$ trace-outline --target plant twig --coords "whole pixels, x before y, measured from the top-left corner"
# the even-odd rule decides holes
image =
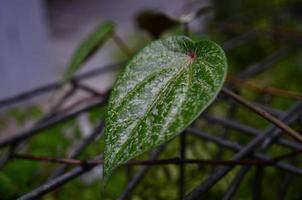
[[[124,164],[127,165],[152,165],[181,164],[195,164],[218,165],[232,165],[230,166],[237,165],[274,165],[276,161],[265,161],[256,159],[254,160],[244,160],[240,161],[228,160],[211,160],[193,159],[189,159],[183,160],[179,158],[170,158],[172,159],[152,160],[132,160]],[[47,162],[51,162],[55,163],[72,165],[81,166],[88,166],[101,165],[103,164],[103,160],[80,160],[67,158],[63,158],[44,156],[36,156],[24,154],[15,154],[14,153],[13,158],[18,159],[36,161]]]
[[[237,144],[232,146],[224,141],[219,141],[219,139],[207,134],[203,134],[202,131],[195,132],[202,137],[210,138],[214,141],[218,143],[218,142],[222,144],[227,145],[233,149],[234,147],[238,152],[233,156],[233,160],[240,161],[244,159],[253,153],[253,156],[265,160],[270,160],[268,157],[260,153],[254,153],[255,148],[267,138],[272,138],[277,137],[281,133],[281,129],[277,129],[274,125],[270,125],[264,132],[256,137],[251,141],[243,147]],[[228,174],[235,166],[225,166],[214,174],[209,177],[198,186],[189,193],[184,199],[188,200],[198,199],[202,195],[209,191],[209,189],[217,183],[220,179]],[[302,102],[296,103],[283,114],[282,113],[281,119],[285,121],[289,121],[289,120],[293,115],[295,116],[297,111],[301,110]],[[287,171],[290,171],[296,174],[302,175],[301,169],[282,162],[276,162],[275,165],[276,167],[281,168]],[[267,149],[271,144],[271,142],[268,142]],[[269,140],[272,141],[274,140]]]
[[[88,96],[90,97],[86,97],[79,100],[75,102],[73,102],[73,103],[58,111],[59,114],[62,114],[67,113],[71,111],[82,104],[86,103],[90,103],[95,101],[99,101],[104,98],[102,97],[100,98],[101,97],[93,96]],[[108,97],[103,97],[105,98],[106,98]]]
[[[62,123],[75,117],[79,115],[84,112],[88,111],[94,108],[99,107],[105,104],[106,103],[106,99],[102,99],[102,100],[97,101],[90,104],[78,110],[68,114],[61,116],[56,117],[44,123],[35,125],[34,127],[28,130],[22,131],[21,132],[11,136],[6,137],[0,140],[0,148],[1,148],[10,144],[18,143],[19,142],[33,136],[50,127],[56,124]]]
[[[251,90],[262,93],[267,94],[284,97],[298,100],[302,100],[302,94],[298,92],[290,91],[272,87],[262,87],[254,83],[248,81],[244,81],[235,77],[228,77],[227,81],[237,86],[241,87],[245,87]]]
[[[224,195],[222,199],[223,200],[231,200],[235,194],[244,178],[250,167],[251,166],[242,166],[240,170],[235,177],[229,186]]]
[[[190,32],[189,27],[189,23],[185,22],[184,24],[183,22],[184,35],[188,37]]]
[[[126,187],[123,191],[121,195],[116,199],[118,200],[126,200],[131,198],[130,196],[133,191],[138,184],[139,184],[150,169],[153,166],[144,166],[140,168],[140,170],[134,176],[130,182],[129,181]],[[166,145],[165,143],[164,145],[162,145],[151,153],[149,157],[149,160],[156,160],[165,149]]]
[[[112,38],[113,40],[116,44],[127,57],[132,57],[133,53],[131,49],[127,46],[119,36],[115,33]]]
[[[78,83],[77,86],[81,89],[88,93],[89,93],[93,96],[102,97],[106,96],[106,93],[101,92],[86,84],[82,83]]]
[[[261,116],[267,120],[271,122],[281,129],[286,132],[293,137],[293,138],[302,143],[302,135],[297,132],[287,125],[275,117],[270,114],[259,107],[246,100],[238,95],[229,90],[223,87],[222,92],[233,99],[240,104],[243,105],[253,111],[257,113]]]
[[[183,199],[183,198],[185,194],[185,163],[181,163],[179,166],[179,199]],[[181,133],[180,138],[180,160],[186,160],[186,133],[185,131]]]
[[[61,84],[60,80],[55,82],[50,83],[21,93],[4,99],[0,99],[0,109],[7,107],[20,102],[23,101],[27,100],[31,98],[36,97],[61,88]],[[83,73],[79,75],[73,77],[73,79],[75,79],[79,81],[85,80],[89,78],[94,77],[98,75],[103,74],[114,71],[120,68],[125,62],[126,61],[124,61],[116,63],[97,67],[89,71]]]
[[[293,28],[286,28],[286,29],[282,27],[277,27],[273,29],[261,28],[254,28],[259,34],[264,35],[276,36],[280,38],[285,38],[289,40],[301,40],[302,36],[302,32],[297,29]],[[234,33],[241,33],[250,30],[250,26],[246,25],[234,24],[228,24],[225,23],[221,24],[217,24],[217,28],[218,27],[224,31]]]
[[[292,152],[279,156],[273,159],[275,162],[283,160],[292,158],[297,156],[301,154],[302,153],[302,149],[297,149],[299,150],[296,150]]]
[[[68,157],[74,159],[80,155],[80,153],[84,151],[91,143],[95,141],[98,136],[101,137],[103,134],[104,122],[105,121],[101,120],[91,133],[90,135],[86,137],[69,153]],[[50,179],[51,179],[60,175],[63,174],[66,169],[67,169],[68,165],[62,165],[57,167],[49,178]]]

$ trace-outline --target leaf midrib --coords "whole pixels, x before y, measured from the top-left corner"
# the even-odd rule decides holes
[[[183,67],[177,72],[175,76],[171,76],[173,77],[164,85],[162,90],[159,91],[159,93],[147,109],[144,116],[139,120],[135,126],[131,131],[129,134],[130,137],[133,133],[133,130],[137,130],[136,129],[149,114],[152,109],[153,109],[154,105],[156,105],[157,100],[161,97],[171,84],[181,76],[183,71],[185,71],[186,67],[187,67],[191,68],[189,66],[193,64],[185,63],[184,63]],[[117,151],[115,155],[117,155],[123,148],[124,150],[124,146],[128,144],[129,142],[128,138],[124,144],[122,144],[122,145],[118,151]],[[185,62],[187,62],[186,60]],[[118,163],[120,163],[119,161]]]
[[[122,98],[114,108],[112,108],[113,112],[120,109],[121,106],[123,106],[128,97],[132,95],[134,93],[142,86],[148,82],[146,81],[148,81],[153,78],[153,77],[158,75],[161,74],[166,71],[171,70],[172,67],[168,68],[164,68],[160,70],[158,70],[147,76],[141,81],[137,84],[123,97]]]
[[[147,81],[155,76],[164,72],[172,69],[174,67],[172,66],[170,67],[166,67],[162,69],[154,71],[153,73],[147,76],[137,84],[131,89],[127,93],[126,95],[122,97],[120,101],[118,102],[116,106],[111,108],[113,111],[117,110],[124,104],[128,97],[135,93],[138,88],[146,83],[146,81]],[[185,55],[178,52],[174,52],[170,50],[170,51],[174,53],[178,53],[182,55]]]
[[[187,94],[189,91],[190,87],[192,83],[192,73],[193,67],[192,67],[194,62],[190,63],[192,64],[188,64],[189,72],[189,77],[187,87],[186,96],[187,98]],[[185,101],[186,103],[186,97],[185,100],[181,102],[181,104],[180,109],[184,103]],[[171,122],[167,124],[168,130],[171,124]],[[165,135],[165,141],[166,141],[168,140],[167,135]]]

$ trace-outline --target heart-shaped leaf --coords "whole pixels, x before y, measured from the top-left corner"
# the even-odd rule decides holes
[[[227,70],[226,58],[224,52],[216,43],[204,40],[205,41],[194,42],[189,38],[182,36],[175,36],[153,42],[138,53],[128,64],[125,69],[116,82],[110,97],[106,122],[106,141],[104,157],[104,177],[106,180],[115,168],[136,156],[170,140],[180,133],[198,117],[209,105],[213,101],[220,90],[224,82]]]
[[[81,42],[79,46],[74,53],[68,66],[63,76],[63,83],[67,82],[81,66],[87,59],[91,56],[111,37],[114,32],[115,25],[112,22],[108,21],[101,24],[82,42]]]

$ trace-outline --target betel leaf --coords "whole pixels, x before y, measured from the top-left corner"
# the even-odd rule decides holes
[[[136,156],[170,140],[179,134],[209,106],[219,92],[224,82],[227,70],[227,64],[225,55],[222,49],[215,43],[207,40],[195,42],[188,38],[183,36],[175,36],[153,42],[141,50],[127,65],[124,72],[120,75],[113,88],[109,102],[106,121],[104,163],[104,177],[106,180],[115,168]]]
[[[90,57],[108,40],[114,33],[115,26],[113,22],[107,21],[98,26],[85,40],[81,42],[79,46],[74,53],[68,66],[63,76],[63,83],[69,81],[70,79],[74,74],[81,66]]]

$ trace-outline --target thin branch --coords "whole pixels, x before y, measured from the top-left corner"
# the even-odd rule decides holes
[[[74,159],[79,156],[81,152],[85,150],[91,143],[95,141],[95,140],[98,136],[102,136],[103,134],[104,123],[102,119],[94,129],[90,135],[82,139],[80,143],[69,153],[68,158],[70,158]],[[57,168],[56,168],[52,174],[52,175],[48,178],[51,179],[60,175],[65,171],[68,166],[69,165],[62,165]]]
[[[183,198],[185,194],[185,163],[181,163],[179,166],[179,181],[178,179],[179,185],[179,199],[183,199]],[[180,138],[180,160],[186,160],[186,133],[185,131],[181,133]]]
[[[301,154],[302,153],[302,149],[298,149],[300,150],[293,151],[293,152],[282,155],[275,158],[273,160],[276,162],[283,160],[292,158],[297,156]]]
[[[264,154],[254,153],[255,148],[266,139],[270,137],[271,138],[280,135],[280,129],[278,129],[272,125],[267,128],[264,132],[256,137],[242,148],[241,145],[232,145],[238,152],[233,156],[233,160],[239,161],[244,159],[253,153],[253,156],[265,160],[269,159]],[[198,186],[190,193],[184,198],[187,200],[191,200],[196,199],[207,192],[210,188],[216,184],[220,179],[229,173],[233,168],[233,166],[225,166],[214,174],[209,177]],[[284,121],[288,121],[297,111],[301,110],[302,104],[301,102],[296,103],[289,109],[279,118]],[[275,166],[294,173],[302,175],[301,169],[285,163],[277,162]],[[215,138],[207,134],[203,134],[199,129],[197,134],[203,137],[211,138],[222,144],[229,145],[223,141],[219,141]],[[272,144],[269,142],[266,148],[267,148]],[[269,140],[272,141],[274,140]]]
[[[234,121],[229,120],[224,118],[219,117],[210,115],[208,114],[204,114],[203,117],[206,120],[211,123],[215,123],[218,125],[229,127],[233,129],[238,131],[239,134],[245,134],[248,136],[258,136],[260,133],[261,135],[261,130],[257,129],[254,128],[244,124]],[[302,149],[302,145],[300,143],[281,138],[276,139],[276,143],[283,146],[284,147],[290,148],[295,150],[300,149]],[[288,123],[291,124],[293,120],[292,120]]]
[[[190,159],[182,160],[179,158],[170,158],[172,159],[152,160],[132,160],[124,164],[125,165],[161,165],[174,164],[178,165],[185,164],[196,164],[219,165],[232,165],[230,166],[239,165],[259,165],[263,166],[268,165],[270,166],[275,164],[277,162],[275,161],[270,161],[266,160],[266,161],[256,159],[254,160],[244,160],[240,161],[228,160],[210,160],[194,159]],[[80,160],[68,158],[63,158],[44,156],[36,156],[24,154],[15,154],[11,156],[16,159],[28,160],[33,161],[50,162],[62,164],[81,166],[86,166],[103,165],[103,160]]]
[[[67,172],[60,176],[55,178],[40,186],[26,194],[25,194],[20,197],[16,199],[19,200],[27,200],[38,199],[43,195],[49,192],[54,190],[59,187],[74,179],[80,175],[85,173],[89,171],[93,168],[93,166],[89,167],[84,166],[86,167],[79,166],[81,167],[76,167],[76,168],[68,172]]]
[[[210,141],[218,145],[223,146],[231,150],[236,152],[239,151],[239,152],[245,150],[245,146],[243,146],[237,143],[235,143],[225,139],[206,132],[200,130],[195,128],[194,128],[189,127],[188,132],[192,133],[192,134],[208,141]],[[301,169],[289,164],[278,161],[279,162],[275,162],[275,167],[279,168],[280,169],[291,173],[297,175],[302,175],[302,171]],[[265,155],[261,153],[253,153],[253,157],[260,160],[271,161],[272,159]],[[277,133],[275,132],[271,132],[272,131],[280,131],[275,129],[272,129],[265,133]],[[262,133],[260,136],[256,136],[258,137],[262,136]]]
[[[281,48],[277,50],[260,61],[256,63],[249,66],[242,71],[236,75],[239,78],[246,79],[259,74],[270,68],[280,61],[288,56],[289,56],[293,49],[294,48],[285,47],[281,47]]]
[[[61,96],[55,104],[51,106],[48,113],[41,119],[36,123],[42,123],[47,121],[48,120],[49,120],[55,116],[56,116],[57,112],[68,99],[76,92],[77,88],[75,85],[72,85],[72,88],[71,88]]]
[[[79,100],[75,102],[73,102],[73,103],[58,111],[58,115],[61,114],[65,114],[73,110],[77,107],[81,105],[82,104],[86,104],[100,101],[100,100],[104,98],[102,98],[95,96],[88,96],[90,97],[86,97]]]
[[[130,196],[133,191],[138,184],[140,183],[151,167],[152,166],[142,166],[139,171],[135,174],[131,181],[127,184],[126,188],[124,189],[122,193],[117,199],[118,200],[126,200],[131,198]],[[165,143],[164,145],[162,145],[151,153],[149,157],[149,160],[156,160],[165,149],[166,145]]]
[[[296,131],[294,130],[283,122],[270,114],[259,107],[256,106],[250,102],[246,100],[240,96],[225,88],[224,89],[223,87],[222,92],[233,99],[240,104],[243,105],[253,111],[257,113],[262,117],[267,120],[271,122],[281,129],[286,132],[294,138],[301,143],[302,143],[302,135]]]
[[[229,82],[239,87],[245,87],[256,92],[267,94],[284,97],[293,99],[298,100],[302,100],[302,94],[298,92],[285,90],[277,88],[271,87],[262,87],[256,84],[249,81],[245,81],[237,78],[235,77],[228,77],[227,82]]]
[[[47,122],[35,125],[32,129],[27,130],[23,131],[22,132],[15,135],[9,136],[0,140],[0,148],[1,148],[10,144],[13,144],[19,142],[35,135],[39,133],[39,132],[56,124],[62,123],[75,117],[81,114],[82,113],[105,104],[106,103],[106,99],[104,100],[98,101],[86,106],[85,107],[78,110],[69,114],[62,116],[55,117],[48,121]]]
[[[265,172],[263,167],[258,166],[256,169],[256,171],[254,177],[253,191],[253,200],[258,200],[262,199],[261,196],[262,198],[262,193],[263,177]]]
[[[26,91],[16,95],[3,99],[0,100],[0,109],[4,108],[4,107],[12,105],[22,101],[50,92],[61,88],[61,83],[60,81],[56,81],[33,89],[31,90]],[[79,75],[73,77],[73,79],[76,79],[77,81],[89,79],[88,78],[94,77],[98,75],[106,73],[119,69],[125,62],[126,61],[124,61],[113,64],[111,64],[97,67],[92,70],[83,73]]]
[[[226,41],[222,43],[221,44],[222,48],[226,51],[228,51],[240,46],[246,43],[251,40],[256,39],[259,33],[252,29],[239,35],[240,36],[233,37],[233,38]]]
[[[231,200],[235,194],[244,178],[250,167],[251,166],[242,166],[240,170],[229,186],[222,199],[223,200]]]
[[[112,38],[113,40],[121,50],[127,57],[132,57],[133,53],[131,49],[125,44],[121,38],[122,37],[120,37],[115,33]]]
[[[276,36],[281,38],[285,38],[293,41],[298,40],[298,41],[302,39],[302,33],[300,30],[294,29],[285,29],[281,27],[277,27],[273,29],[261,28],[255,28],[253,29],[259,33],[259,35],[265,35]],[[234,33],[240,33],[248,31],[251,27],[247,25],[234,24],[230,24],[224,23],[222,24],[217,24],[216,28],[217,27],[218,27],[224,31]]]
[[[107,92],[104,92],[106,93],[97,90],[93,88],[86,84],[82,83],[77,83],[77,86],[81,89],[85,91],[93,96],[96,96],[103,97],[107,95]]]
[[[235,102],[230,102],[230,104],[227,113],[226,120],[230,120],[231,121],[235,116],[238,109],[238,107]],[[221,133],[222,131],[221,137],[224,138],[229,138],[230,132],[230,127],[226,126],[222,126],[222,128]],[[216,155],[215,154],[215,159],[220,160],[223,156],[224,148],[221,146],[219,146],[219,148]],[[214,168],[213,171],[215,170]]]
[[[190,31],[189,28],[189,23],[185,22],[186,23],[183,23],[184,34],[185,36],[189,36]]]

